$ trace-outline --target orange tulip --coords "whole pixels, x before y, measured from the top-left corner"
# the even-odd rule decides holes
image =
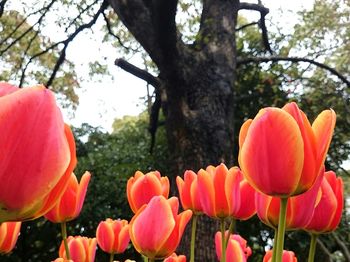
[[[186,262],[186,256],[182,255],[178,255],[175,253],[174,252],[171,256],[163,260],[165,261],[162,262]]]
[[[325,233],[333,231],[336,229],[340,222],[343,208],[344,197],[343,190],[343,180],[339,177],[337,178],[335,173],[331,171],[326,172],[323,180],[322,181],[320,192],[321,192],[321,197],[319,202],[317,206],[315,207],[312,219],[309,223],[304,229],[314,234]]]
[[[129,226],[127,220],[113,220],[108,218],[104,221],[100,222],[97,228],[96,232],[96,236],[97,242],[101,249],[105,252],[111,254],[120,253],[124,252],[128,245],[130,240],[129,233]]]
[[[59,199],[55,206],[47,213],[45,214],[45,218],[54,223],[60,223],[70,221],[78,217],[81,211],[84,201],[91,175],[89,172],[85,172],[81,178],[80,185],[78,182],[76,176],[72,173],[67,187],[64,192],[64,193]]]
[[[179,204],[178,199],[174,197],[167,199],[163,196],[154,196],[151,200],[148,205],[144,205],[135,215],[130,222],[129,234],[132,242],[135,248],[138,252],[151,259],[163,259],[171,255],[176,249],[179,243],[185,228],[192,215],[192,211],[188,210],[178,214],[178,210]]]
[[[290,251],[283,250],[282,261],[283,262],[297,262],[297,258],[295,256],[294,252]],[[270,251],[267,251],[263,259],[263,262],[271,262],[272,260],[272,250],[268,250]]]
[[[79,236],[70,236],[67,238],[69,251],[71,260],[75,262],[94,262],[95,258],[96,249],[97,243],[96,238],[90,238]],[[67,260],[66,253],[63,241],[62,242],[59,249],[59,257]]]
[[[65,125],[60,111],[56,104],[53,93],[42,86],[20,89],[5,83],[0,83],[0,156],[0,179],[1,183],[0,190],[0,222],[8,221],[33,219],[46,213],[55,203],[65,188],[76,163],[74,139],[69,127]]]
[[[229,239],[227,243],[226,254],[226,261],[229,262],[233,262],[240,261],[245,262],[252,253],[251,247],[247,246],[247,241],[239,235],[235,234],[231,234]],[[222,235],[220,231],[215,234],[215,241],[216,253],[219,260],[221,260],[222,252],[222,244],[221,246]],[[227,238],[228,231],[225,232],[225,237]]]
[[[236,219],[242,220],[246,220],[250,218],[254,215],[256,214],[255,195],[256,191],[255,190],[248,182],[244,177],[242,172],[241,171],[238,167],[234,167],[230,168],[229,172],[235,173],[238,179],[239,183],[240,204],[238,204],[239,208],[238,210],[231,215]]]
[[[18,238],[20,229],[21,227],[21,222],[2,222],[0,226],[0,253],[7,253],[11,252],[13,248],[14,248]]]
[[[162,177],[158,171],[150,172],[144,175],[141,171],[137,171],[134,176],[129,179],[127,183],[127,196],[129,204],[133,212],[136,213],[144,204],[148,204],[152,197],[162,195],[166,198],[168,198],[170,185],[169,186],[169,181],[167,177]]]
[[[200,195],[198,191],[198,189],[197,174],[191,170],[187,170],[184,174],[184,181],[181,177],[177,176],[176,181],[182,206],[184,210],[191,209],[195,214],[199,214],[203,211],[202,210],[200,199]]]
[[[304,227],[308,224],[311,219],[314,212],[314,208],[318,202],[317,203],[317,198],[321,183],[324,176],[324,168],[321,173],[318,177],[316,181],[310,190],[300,195],[295,196],[288,199],[287,207],[286,222],[286,230],[293,230],[300,229]],[[274,197],[263,194],[259,192],[256,192],[256,201],[257,213],[260,220],[269,226],[273,228],[277,228],[278,224],[280,208],[280,200],[278,197]]]
[[[202,169],[198,171],[198,175],[197,179],[198,183],[198,191],[203,211],[207,215],[214,218],[224,218],[229,216],[235,213],[239,210],[240,206],[239,178],[236,172],[230,172],[224,164],[220,164],[220,165],[216,167],[212,166],[208,166],[205,171]]]
[[[289,103],[281,109],[272,107],[261,109],[254,119],[246,121],[241,128],[239,140],[240,147],[239,158],[239,162],[244,175],[250,184],[257,190],[268,195],[283,197],[287,197],[300,194],[308,190],[314,183],[322,167],[329,147],[335,124],[336,116],[333,110],[326,110],[319,114],[311,126],[306,116],[298,107],[295,103]]]

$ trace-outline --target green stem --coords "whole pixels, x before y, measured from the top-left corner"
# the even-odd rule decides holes
[[[225,243],[226,245],[225,230],[225,219],[223,219],[225,218],[221,219],[221,224],[220,222],[221,230],[222,239],[221,243],[222,251],[221,262],[226,262],[226,247]]]
[[[190,262],[194,262],[195,254],[195,249],[196,233],[196,229],[198,217],[198,215],[194,214],[193,216],[191,232],[190,256]]]
[[[276,258],[276,262],[282,262],[282,258],[284,245],[284,237],[285,233],[287,206],[288,198],[282,198],[281,196],[280,201],[280,208],[279,221],[278,228],[277,243]]]
[[[308,262],[313,262],[314,260],[316,247],[317,239],[318,236],[315,234],[311,234],[311,240],[310,245],[308,258]]]
[[[70,257],[70,253],[68,245],[67,236],[67,229],[66,222],[62,222],[61,224],[61,228],[62,236],[63,240],[66,253],[66,257],[68,261],[69,260],[71,259]]]
[[[228,235],[225,241],[225,248],[227,248],[228,242],[231,234],[233,234],[235,230],[235,226],[236,222],[235,217],[234,219],[232,216],[231,221],[228,231]]]
[[[274,230],[274,239],[272,251],[273,252],[272,259],[271,261],[274,262],[276,262],[276,255],[277,245],[278,231],[276,227]]]
[[[149,261],[148,257],[144,256],[142,256],[144,261],[145,262],[149,262]]]
[[[110,255],[110,260],[108,261],[113,262],[114,260],[114,254],[113,251]]]

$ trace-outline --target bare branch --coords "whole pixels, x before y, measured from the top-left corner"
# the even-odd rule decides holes
[[[243,30],[244,29],[250,26],[256,25],[259,23],[257,22],[253,22],[249,23],[235,29],[237,31]]]
[[[38,53],[33,55],[29,60],[25,66],[22,71],[22,73],[19,86],[21,87],[23,85],[25,77],[26,71],[30,63],[36,58],[44,54],[57,47],[58,45],[63,44],[64,46],[56,63],[53,70],[51,75],[47,83],[46,82],[46,87],[49,87],[52,83],[60,67],[64,61],[65,59],[65,53],[67,48],[70,43],[78,34],[84,30],[92,27],[96,22],[101,13],[107,8],[108,4],[106,0],[101,4],[101,6],[99,10],[98,10],[90,22],[86,24],[84,24],[77,28],[76,31],[64,40],[55,43],[49,47],[42,51]]]
[[[44,10],[44,13],[39,17],[38,21],[21,34],[21,35],[9,44],[5,49],[1,50],[0,51],[0,56],[3,54],[19,41],[31,31],[32,31],[34,27],[38,24],[40,25],[42,21],[46,14],[52,6],[56,0],[52,0],[47,6],[41,9],[42,10]],[[20,25],[16,27],[14,31],[10,33],[10,35],[14,34],[18,29],[25,21],[24,19],[20,24]],[[7,40],[9,37],[8,35]]]
[[[106,26],[109,34],[113,36],[113,37],[117,39],[117,40],[120,45],[121,46],[127,50],[130,50],[134,52],[138,52],[140,50],[134,49],[130,47],[125,46],[120,37],[114,33],[111,27],[110,21],[109,20],[104,12],[102,14],[106,23]]]
[[[88,5],[80,12],[79,13],[69,24],[66,28],[65,31],[66,33],[70,27],[80,18],[81,18],[81,15],[87,11],[100,0],[95,0],[95,1]]]
[[[350,261],[350,253],[346,245],[345,244],[335,232],[331,232],[332,236],[335,240],[335,241],[341,249],[344,256],[346,260],[346,261]]]
[[[0,3],[0,18],[3,14],[5,5],[8,0],[2,0]]]
[[[128,62],[123,59],[116,59],[115,61],[115,65],[119,66],[121,68],[131,74],[145,81],[153,86],[157,89],[161,88],[160,87],[160,83],[159,79],[151,74],[145,70],[141,69],[134,65]]]
[[[318,245],[322,250],[328,257],[330,261],[333,261],[331,252],[329,250],[325,245],[320,239],[321,238],[317,238],[317,243]]]
[[[248,10],[252,10],[260,12],[260,19],[258,23],[258,24],[262,32],[262,41],[267,51],[268,51],[272,54],[273,53],[271,47],[269,43],[268,34],[267,27],[266,29],[265,16],[269,13],[269,9],[260,4],[262,3],[260,1],[259,4],[241,2],[239,8],[241,10],[243,9]]]
[[[294,63],[304,62],[309,63],[315,65],[320,68],[324,69],[336,76],[349,87],[350,87],[350,81],[344,76],[335,69],[322,63],[316,61],[311,59],[306,58],[294,57],[269,56],[271,57],[254,57],[238,58],[237,61],[237,66],[239,66],[243,64],[252,63],[258,63],[256,64],[262,63],[273,62],[286,61]]]

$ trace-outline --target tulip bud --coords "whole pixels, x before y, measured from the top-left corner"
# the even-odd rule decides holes
[[[91,175],[89,172],[85,172],[83,175],[79,184],[75,175],[72,173],[67,187],[64,192],[64,193],[60,198],[56,204],[49,212],[45,214],[45,218],[54,223],[58,223],[67,222],[72,220],[79,216],[82,208],[90,179]]]
[[[254,119],[246,121],[241,128],[239,140],[240,149],[239,154],[239,163],[244,175],[250,184],[258,191],[267,195],[282,197],[288,197],[300,194],[306,192],[315,182],[323,166],[335,125],[336,116],[333,110],[326,110],[320,113],[311,126],[305,114],[298,107],[295,103],[289,103],[281,109],[272,107],[261,109]]]
[[[182,255],[178,255],[175,253],[174,252],[171,256],[166,258],[163,262],[186,262],[186,256]]]
[[[297,258],[295,256],[294,252],[290,251],[283,250],[282,261],[283,262],[297,262]],[[263,259],[263,262],[272,262],[272,250],[268,250],[270,251],[267,251]]]
[[[148,205],[144,205],[135,215],[130,222],[129,232],[131,240],[135,248],[138,252],[151,259],[163,259],[171,255],[176,249],[180,241],[185,228],[192,215],[192,211],[188,210],[178,214],[178,210],[179,204],[178,199],[174,197],[167,199],[163,196],[156,196],[151,199]]]
[[[123,253],[127,247],[129,243],[130,239],[129,234],[129,228],[128,221],[124,220],[113,220],[109,218],[104,221],[100,222],[97,228],[96,232],[96,236],[97,242],[101,249],[105,252],[111,254],[119,253]]]
[[[96,238],[90,238],[79,236],[70,236],[67,238],[69,251],[71,260],[75,262],[94,262],[95,258],[96,249],[97,243]],[[62,242],[59,249],[59,257],[66,259],[67,259],[63,240]]]
[[[136,213],[144,204],[148,204],[152,197],[162,195],[166,198],[168,198],[170,185],[169,186],[169,181],[167,177],[162,177],[158,171],[150,172],[144,175],[141,171],[137,171],[134,176],[129,179],[127,183],[127,196],[129,204],[133,212]]]

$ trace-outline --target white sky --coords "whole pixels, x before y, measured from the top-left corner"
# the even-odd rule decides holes
[[[78,75],[84,77],[87,73],[87,65],[89,62],[102,57],[106,57],[111,73],[114,77],[113,81],[108,75],[99,81],[93,82],[88,80],[81,83],[82,89],[78,91],[80,99],[80,103],[73,117],[67,110],[63,110],[67,122],[73,125],[77,126],[84,122],[88,123],[94,126],[100,126],[109,132],[114,119],[119,118],[125,115],[136,115],[145,109],[140,98],[146,96],[146,86],[145,82],[122,70],[114,65],[114,60],[121,56],[116,49],[106,44],[102,46],[98,32],[94,31],[95,39],[91,38],[91,30],[75,40],[68,49],[67,58],[76,64]],[[291,27],[296,19],[294,13],[285,12],[283,18],[280,14],[278,10],[281,6],[285,10],[300,10],[301,7],[311,8],[314,0],[293,0],[295,1],[264,0],[265,6],[270,8],[270,16],[275,20],[287,27]],[[141,67],[140,60],[135,57],[131,62]],[[251,15],[255,12],[241,12],[245,15]],[[247,1],[250,2],[258,2],[256,1]]]

